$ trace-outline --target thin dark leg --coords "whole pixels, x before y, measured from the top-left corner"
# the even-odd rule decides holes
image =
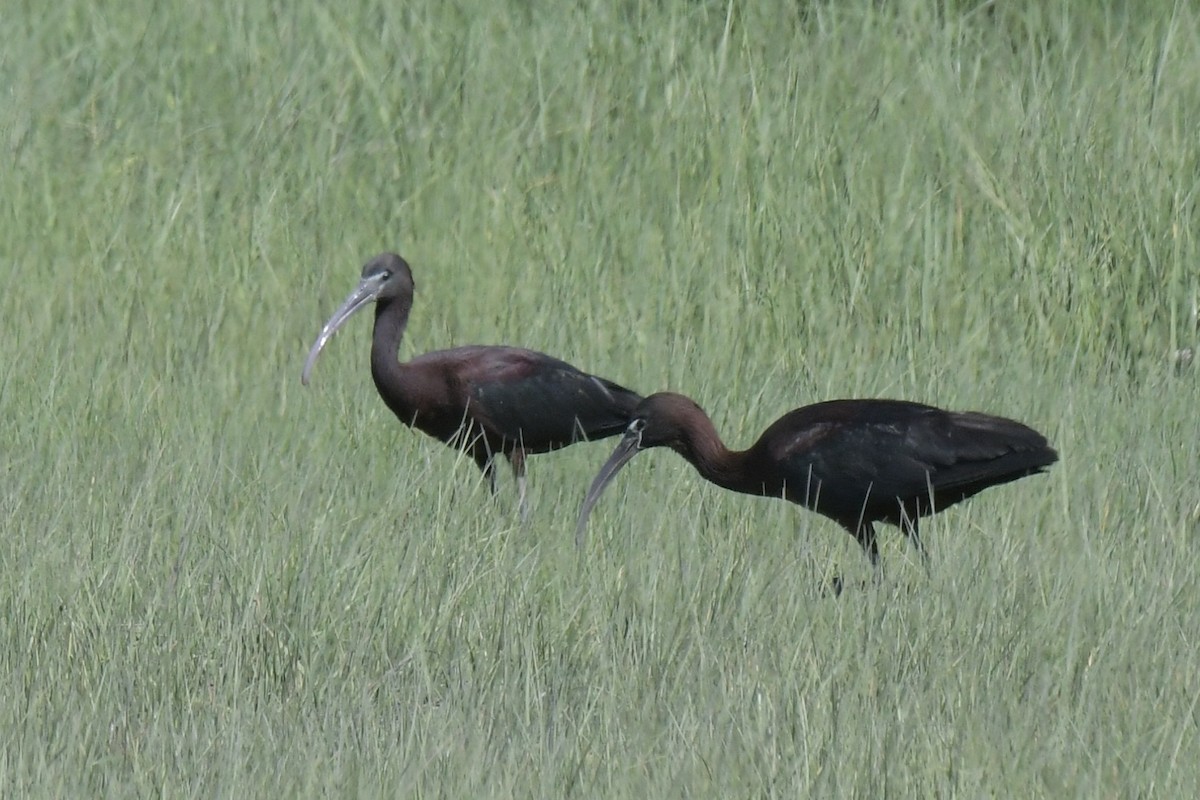
[[[489,456],[479,465],[488,483],[490,491],[494,498],[497,493],[496,471],[494,458]]]
[[[495,457],[496,455],[492,450],[486,438],[482,433],[472,436],[469,428],[463,436],[468,437],[469,444],[462,446],[464,450],[472,456],[488,481],[490,491],[494,499],[497,493]]]
[[[873,568],[874,579],[877,584],[883,580],[883,570],[879,554],[875,530],[871,522],[859,522],[856,527],[845,526],[862,547]]]
[[[863,548],[872,566],[878,568],[880,565],[880,561],[875,531],[872,523],[868,522],[863,522],[858,525],[857,529],[851,532]]]
[[[912,542],[918,554],[928,576],[930,572],[930,560],[927,551],[920,538],[919,531],[919,517],[915,510],[912,514],[906,509],[901,510],[901,528]]]
[[[927,550],[920,539],[918,528],[918,522],[915,517],[911,522],[909,529],[909,535],[920,557],[928,577],[931,571],[930,560]]]
[[[527,490],[525,464],[526,457],[523,448],[515,448],[508,456],[518,487],[518,512],[522,525],[528,525],[528,515]]]

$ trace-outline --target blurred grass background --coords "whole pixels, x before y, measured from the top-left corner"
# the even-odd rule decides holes
[[[0,520],[2,793],[11,796],[966,796],[1195,796],[1200,780],[1200,588],[1193,567],[1200,519],[1197,367],[1186,356],[1199,344],[1200,20],[1190,4],[701,2],[218,3],[69,1],[54,9],[17,2],[4,11],[0,234]],[[926,525],[935,571],[927,579],[893,531],[884,539],[888,581],[832,599],[820,590],[832,571],[868,575],[858,546],[832,523],[791,506],[721,493],[669,452],[639,459],[596,510],[584,559],[570,541],[577,504],[610,443],[575,447],[530,463],[532,524],[518,526],[511,481],[493,503],[470,461],[397,423],[376,396],[367,371],[368,321],[356,321],[328,347],[308,390],[297,379],[309,343],[372,253],[402,251],[414,267],[418,296],[401,357],[461,343],[513,343],[545,351],[646,393],[667,388],[694,396],[732,445],[743,446],[784,410],[823,398],[891,396],[1012,416],[1046,432],[1063,457],[1050,475],[989,492]]]

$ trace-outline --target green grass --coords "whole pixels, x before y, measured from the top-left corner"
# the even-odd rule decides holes
[[[0,195],[0,521],[0,735],[3,796],[760,797],[1196,796],[1200,790],[1199,367],[1176,365],[1174,352],[1199,346],[1200,17],[1188,4],[962,3],[279,3],[136,2],[9,7],[3,19]],[[718,491],[667,451],[639,457],[597,507],[582,558],[570,535],[582,493],[612,444],[581,446],[531,461],[531,524],[518,526],[511,481],[493,503],[470,461],[398,424],[375,395],[366,366],[368,320],[357,320],[328,347],[307,390],[298,381],[306,349],[369,255],[399,249],[413,262],[419,293],[401,357],[461,343],[517,343],[549,352],[647,393],[668,388],[696,397],[731,444],[744,445],[784,410],[823,398],[893,396],[1014,416],[1046,432],[1063,456],[1050,475],[990,491],[925,526],[935,568],[928,579],[889,529],[884,583],[828,598],[819,589],[830,575],[869,576],[857,546],[831,522],[793,507]]]

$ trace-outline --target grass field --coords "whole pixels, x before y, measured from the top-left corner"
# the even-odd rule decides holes
[[[22,1],[4,10],[0,259],[0,566],[0,795],[7,797],[1192,797],[1200,795],[1200,369],[1179,352],[1200,345],[1200,15],[1190,3],[895,3],[527,2],[81,2],[49,8]],[[514,343],[545,351],[646,393],[667,388],[696,397],[730,444],[744,445],[785,409],[830,397],[897,397],[1015,417],[1047,433],[1063,458],[1048,475],[990,491],[925,524],[934,569],[928,578],[894,529],[884,531],[885,581],[829,598],[820,589],[832,574],[868,578],[862,552],[834,523],[781,502],[722,493],[665,450],[635,460],[597,507],[582,557],[570,535],[585,488],[614,442],[580,446],[531,461],[531,524],[520,526],[508,475],[495,503],[468,459],[399,425],[376,396],[367,368],[368,314],[329,345],[308,388],[298,382],[307,347],[372,253],[400,250],[416,272],[417,302],[400,357],[461,343]]]

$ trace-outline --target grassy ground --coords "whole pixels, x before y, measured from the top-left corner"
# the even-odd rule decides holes
[[[0,794],[7,796],[779,796],[1197,796],[1200,785],[1199,379],[1175,352],[1199,344],[1200,16],[1186,3],[1098,11],[1077,3],[488,3],[138,2],[7,8],[1,108],[0,303],[0,565]],[[419,296],[401,357],[458,343],[519,343],[549,352],[645,392],[668,388],[692,394],[739,446],[790,407],[839,396],[893,396],[1014,416],[1046,432],[1063,456],[1050,475],[994,490],[926,525],[935,571],[927,579],[893,531],[885,539],[886,582],[831,599],[819,590],[831,573],[867,577],[863,556],[833,523],[784,504],[719,492],[669,452],[640,457],[598,506],[582,558],[570,538],[582,492],[611,445],[581,446],[531,462],[531,525],[517,525],[511,482],[494,504],[468,460],[400,426],[375,395],[366,367],[368,320],[358,320],[327,349],[307,390],[297,380],[307,347],[370,254],[397,248],[414,264]]]

